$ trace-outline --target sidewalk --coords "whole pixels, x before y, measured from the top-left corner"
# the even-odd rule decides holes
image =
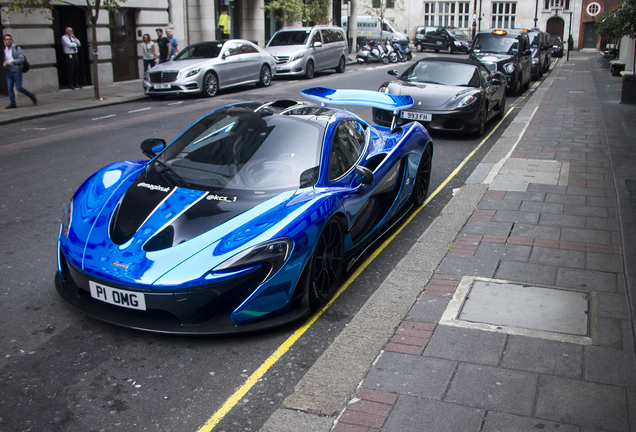
[[[620,80],[597,68],[597,53],[573,52],[568,63],[561,60],[449,204],[339,336],[310,369],[260,431],[314,431],[354,432],[389,431],[475,432],[552,430],[588,432],[636,430],[636,367],[628,291],[636,289],[634,277],[636,220],[632,199],[636,182],[636,105],[620,105]]]
[[[34,106],[30,99],[16,91],[18,109],[4,109],[10,104],[8,96],[0,96],[0,125],[14,122],[68,112],[101,107],[114,104],[123,103],[146,98],[140,79],[115,83],[111,85],[104,85],[99,87],[101,101],[94,101],[94,86],[86,86],[79,90],[65,89],[51,93],[37,94],[38,105]],[[28,90],[28,80],[23,83]]]

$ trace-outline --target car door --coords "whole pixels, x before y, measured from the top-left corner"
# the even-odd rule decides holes
[[[530,44],[529,39],[526,35],[521,35],[519,42],[519,49],[518,53],[520,66],[523,74],[524,79],[524,83],[522,83],[522,86],[531,79],[532,63],[532,52],[530,49]]]
[[[493,110],[497,105],[497,101],[501,99],[497,97],[498,91],[503,86],[499,85],[495,85],[492,81],[493,77],[490,71],[483,65],[479,65],[479,73],[480,73],[484,90],[488,104],[488,113],[487,118],[490,119],[493,115]]]
[[[423,45],[425,48],[432,49],[439,49],[437,46],[437,30],[439,30],[435,27],[427,27],[425,32],[424,35]]]
[[[215,67],[219,80],[219,86],[224,87],[237,84],[240,81],[241,69],[240,57],[238,47],[235,41],[230,40],[225,43],[222,48],[218,64]]]
[[[310,50],[314,59],[314,64],[315,70],[321,70],[327,67],[326,65],[328,60],[327,55],[327,49],[322,39],[321,32],[319,29],[315,29],[310,37]]]
[[[240,67],[239,66],[240,82],[257,82],[260,78],[261,56],[257,49],[249,43],[237,41],[236,43],[239,54],[239,61]]]

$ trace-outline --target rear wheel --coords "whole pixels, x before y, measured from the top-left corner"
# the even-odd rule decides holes
[[[385,55],[385,56],[381,58],[381,59],[382,64],[386,64],[385,65],[389,63],[389,59],[388,56]]]
[[[266,87],[270,85],[272,80],[272,75],[270,67],[267,65],[263,65],[261,69],[259,82],[256,84],[260,87]]]
[[[218,91],[218,80],[214,72],[208,71],[205,75],[203,79],[203,87],[202,92],[204,96],[208,97],[212,97],[216,95]]]
[[[429,186],[430,182],[432,162],[432,150],[430,145],[425,148],[420,161],[416,175],[412,193],[409,199],[416,206],[421,206],[424,202],[428,193]]]
[[[337,289],[339,280],[343,272],[344,260],[344,236],[342,226],[336,218],[329,220],[323,229],[317,242],[315,251],[311,258],[309,300],[311,307],[315,309],[327,303]]]
[[[499,107],[499,111],[498,118],[503,118],[505,114],[506,98],[505,94],[504,94],[501,101],[500,102]]]
[[[312,60],[309,60],[306,65],[306,67],[305,78],[310,79],[312,79],[314,76],[315,71],[314,66],[314,64]]]

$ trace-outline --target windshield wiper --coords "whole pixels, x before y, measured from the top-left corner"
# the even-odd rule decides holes
[[[174,171],[170,166],[156,158],[155,157],[154,163],[149,166],[154,166],[157,173],[165,180],[173,185],[181,187],[190,187],[190,184]]]

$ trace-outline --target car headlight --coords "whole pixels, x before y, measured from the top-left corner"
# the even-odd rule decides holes
[[[535,65],[539,63],[539,59],[537,58],[533,58],[532,60],[532,64]]]
[[[297,54],[292,58],[291,62],[298,60],[304,57],[305,53],[303,52],[298,54]]]
[[[460,107],[464,107],[469,105],[473,103],[478,100],[478,97],[475,95],[469,95],[467,96],[466,96],[459,102],[457,106]]]
[[[65,210],[64,214],[62,218],[60,230],[61,234],[66,238],[68,238],[70,227],[72,222],[73,206],[73,199],[68,204]]]
[[[513,63],[509,63],[505,65],[504,64],[504,69],[507,73],[511,74],[514,73],[515,69],[515,64]]]
[[[458,41],[454,41],[454,45],[458,47],[461,47],[462,45],[462,43]]]
[[[378,91],[383,93],[387,93],[388,94],[389,92],[388,87],[383,87],[385,86],[381,87],[380,87]]]
[[[283,266],[289,256],[294,242],[289,238],[280,238],[278,239],[262,243],[245,250],[223,262],[212,270],[214,272],[223,272],[257,265],[267,263],[271,268],[264,280],[266,280]]]
[[[201,69],[202,68],[200,68],[189,71],[186,75],[185,78],[193,76],[199,73]]]

